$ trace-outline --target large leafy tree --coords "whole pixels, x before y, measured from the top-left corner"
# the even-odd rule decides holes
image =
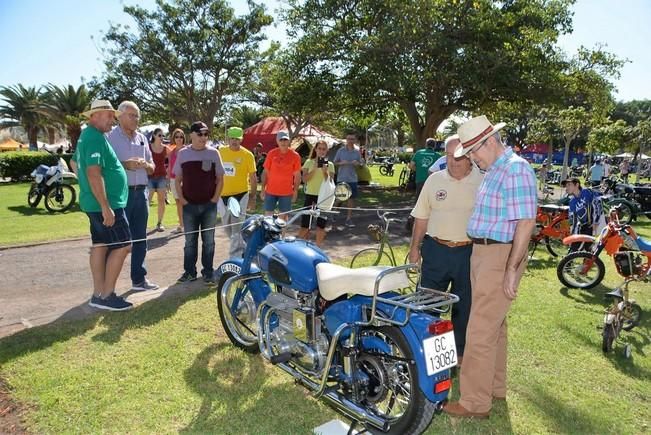
[[[39,130],[44,126],[44,118],[40,111],[43,104],[43,94],[41,88],[31,87],[25,87],[21,84],[0,88],[0,98],[4,101],[0,107],[0,127],[4,128],[9,127],[19,126],[23,128],[27,134],[30,149],[37,149],[37,139]]]
[[[432,136],[441,122],[456,111],[472,111],[492,101],[515,101],[544,102],[556,93],[558,72],[566,66],[555,45],[559,35],[571,31],[570,0],[520,0],[516,1],[472,0],[360,0],[353,2],[346,0],[290,0],[285,20],[296,29],[297,48],[311,58],[316,67],[336,73],[339,87],[359,106],[379,109],[389,104],[396,104],[404,111],[418,144],[422,146],[427,136]]]
[[[261,62],[259,44],[265,37],[261,30],[272,22],[272,17],[266,14],[264,6],[248,1],[249,12],[242,16],[236,16],[232,7],[224,0],[175,0],[171,3],[161,0],[157,0],[155,10],[149,11],[137,6],[125,7],[124,11],[134,19],[136,26],[135,32],[119,24],[112,25],[103,38],[107,45],[105,63],[107,71],[103,77],[94,84],[110,98],[118,99],[129,98],[139,103],[151,120],[168,121],[172,124],[186,124],[199,119],[207,123],[211,127],[217,114],[223,111],[224,100],[230,96],[236,95],[248,86],[254,68]]]
[[[48,84],[44,96],[44,103],[40,111],[44,115],[53,123],[64,127],[69,138],[72,149],[75,148],[81,133],[81,125],[83,121],[81,114],[90,106],[93,96],[83,84],[77,88],[71,85],[64,87],[59,87],[55,85]]]

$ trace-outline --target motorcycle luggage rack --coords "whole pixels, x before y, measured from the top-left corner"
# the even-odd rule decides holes
[[[400,326],[406,325],[412,312],[432,312],[443,313],[447,311],[451,305],[459,301],[459,297],[453,294],[420,286],[417,286],[417,290],[413,292],[389,298],[379,296],[379,291],[380,281],[388,275],[418,268],[415,263],[391,268],[383,271],[376,277],[374,288],[374,293],[371,306],[371,311],[369,319],[365,324],[382,323],[387,323]],[[377,313],[377,303],[392,306],[392,311],[386,318],[386,313]],[[405,310],[404,321],[394,319],[399,308]]]

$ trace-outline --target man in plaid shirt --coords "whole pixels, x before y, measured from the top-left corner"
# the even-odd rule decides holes
[[[512,302],[516,297],[520,280],[525,268],[528,244],[535,222],[537,204],[536,181],[534,172],[530,165],[503,144],[498,132],[505,124],[492,125],[485,116],[478,116],[461,125],[458,130],[461,143],[455,151],[455,158],[467,155],[486,173],[477,193],[474,209],[468,224],[467,233],[473,244],[471,263],[472,306],[467,332],[465,352],[460,375],[460,399],[445,406],[444,411],[453,416],[485,418],[489,416],[493,400],[506,400],[507,329],[506,316]]]

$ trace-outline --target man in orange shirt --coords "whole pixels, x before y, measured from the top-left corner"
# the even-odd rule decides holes
[[[271,150],[268,154],[264,164],[264,170],[261,177],[261,183],[262,187],[260,196],[264,203],[265,215],[273,215],[277,205],[281,218],[286,219],[286,214],[291,208],[291,204],[296,201],[301,179],[301,160],[299,154],[290,148],[290,139],[288,133],[284,131],[278,131],[276,138],[278,148]]]

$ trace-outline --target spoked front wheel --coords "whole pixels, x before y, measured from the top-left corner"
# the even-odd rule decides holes
[[[28,204],[33,208],[37,207],[40,202],[42,195],[39,189],[38,188],[36,183],[33,183],[30,188],[29,192],[28,193]]]
[[[370,410],[373,414],[383,417],[391,422],[389,431],[385,432],[373,427],[367,428],[371,433],[382,434],[421,434],[431,422],[435,409],[435,404],[429,401],[420,390],[416,365],[409,362],[415,358],[402,332],[397,327],[381,327],[376,329],[369,329],[361,331],[362,337],[372,337],[385,343],[390,352],[374,349],[372,353],[362,353],[358,359],[358,368],[368,376],[369,382],[367,394],[361,405]]]
[[[604,323],[603,331],[602,336],[602,350],[604,353],[608,353],[612,351],[614,342],[619,334],[619,327],[613,323],[609,324],[608,323]]]
[[[255,353],[259,352],[259,348],[257,334],[257,324],[256,320],[257,312],[257,306],[250,291],[248,289],[245,283],[237,282],[226,285],[228,279],[237,275],[234,273],[224,273],[220,279],[217,288],[217,301],[218,309],[223,328],[231,342],[236,346],[250,353]]]
[[[628,302],[623,310],[622,317],[622,329],[626,331],[632,330],[635,326],[639,325],[642,316],[642,312],[641,307],[637,304]]]
[[[565,256],[559,263],[557,267],[557,275],[562,284],[569,288],[573,288],[590,289],[598,285],[603,280],[605,273],[605,267],[602,261],[597,257],[593,256],[590,252],[578,251]]]
[[[45,206],[48,211],[53,212],[64,212],[72,207],[76,199],[76,191],[72,186],[63,184],[50,188],[45,195]]]

